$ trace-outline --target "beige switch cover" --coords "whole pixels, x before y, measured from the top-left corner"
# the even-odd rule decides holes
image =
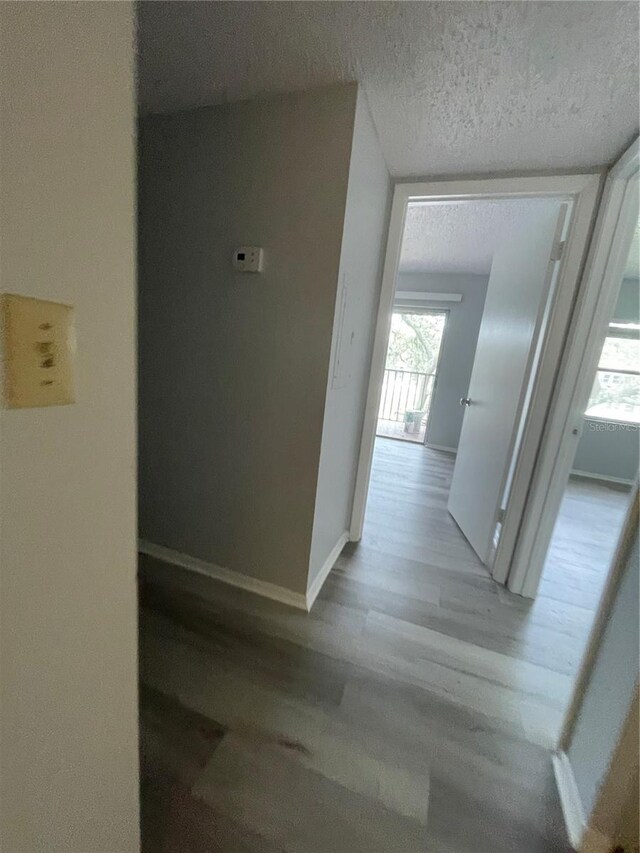
[[[6,293],[2,298],[2,316],[4,336],[4,365],[5,407],[12,408],[37,407],[74,403],[75,399],[73,371],[73,361],[75,352],[74,315],[72,306]]]

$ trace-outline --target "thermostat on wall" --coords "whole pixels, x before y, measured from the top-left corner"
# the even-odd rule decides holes
[[[264,253],[262,247],[244,246],[235,250],[233,256],[233,265],[236,270],[243,272],[251,272],[255,273],[262,272],[263,268],[263,263]]]

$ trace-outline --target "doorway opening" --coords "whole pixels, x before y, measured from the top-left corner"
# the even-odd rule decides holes
[[[400,308],[393,311],[377,423],[376,436],[414,442],[419,444],[427,442],[430,410],[438,378],[438,370],[447,319],[447,311],[430,309]]]
[[[578,314],[574,327],[577,379],[574,398],[567,407],[570,414],[575,404],[579,417],[565,433],[557,451],[561,461],[566,450],[565,462],[559,462],[548,492],[551,496],[558,485],[563,489],[558,509],[544,520],[553,524],[547,551],[544,530],[537,543],[545,558],[541,568],[536,563],[536,550],[525,574],[514,573],[513,582],[536,594],[535,604],[544,598],[569,601],[571,609],[563,630],[575,636],[571,645],[573,686],[556,747],[559,757],[568,753],[579,710],[589,685],[598,650],[611,623],[622,578],[629,534],[638,511],[638,475],[640,464],[640,154],[637,140],[611,172],[599,220],[599,231],[591,252],[592,265],[584,287],[584,301],[588,304],[590,296],[598,296],[584,323]],[[624,686],[618,684],[608,706],[611,721],[624,714]],[[630,625],[638,623],[636,596],[635,613],[626,617]],[[583,349],[575,326],[588,335]],[[635,671],[631,651],[628,671]],[[569,351],[565,364],[575,355]],[[553,759],[558,774],[558,758]],[[560,662],[564,653],[558,648]],[[581,621],[589,630],[580,629]]]
[[[573,199],[560,195],[530,198],[453,200],[409,199],[406,206],[377,418],[377,438],[400,438],[454,455],[446,496],[447,512],[481,563],[491,572],[498,556],[511,492],[515,488],[517,466],[553,313],[563,251],[572,215]],[[443,334],[449,316],[446,344]]]
[[[614,308],[608,323],[595,370],[570,473],[567,480],[542,574],[539,594],[558,595],[555,581],[559,565],[568,563],[574,571],[562,573],[571,584],[571,597],[575,604],[595,614],[627,513],[640,461],[640,279],[638,245],[639,226],[636,230]]]
[[[583,344],[574,330],[575,354],[568,352],[565,361],[566,380],[573,382],[573,398],[566,405],[568,417],[557,451],[553,473],[546,490],[548,501],[533,548],[527,552],[525,539],[508,586],[527,595],[558,596],[558,573],[569,583],[564,593],[592,622],[610,580],[610,570],[637,483],[640,458],[640,266],[639,156],[637,142],[613,171],[609,184],[609,195],[603,207],[599,236],[592,250],[592,268],[586,282],[583,300],[586,306],[594,298],[587,322],[574,324],[585,334]],[[575,378],[569,374],[573,364]]]
[[[578,175],[543,178],[484,179],[426,184],[399,184],[395,188],[353,506],[350,540],[361,539],[378,416],[384,412],[388,350],[394,316],[402,307],[443,308],[450,310],[446,340],[441,349],[436,390],[431,394],[427,442],[430,448],[457,454],[451,488],[468,505],[449,509],[483,563],[497,573],[509,565],[511,554],[506,546],[491,554],[497,528],[502,538],[520,525],[523,500],[545,417],[529,415],[547,410],[559,357],[563,347],[600,181],[599,175]],[[472,515],[480,537],[462,516]],[[478,436],[491,445],[481,453]]]
[[[496,575],[510,561],[504,556],[515,544],[520,510],[533,463],[553,385],[558,360],[570,320],[599,180],[581,177],[513,181],[514,193],[480,191],[491,187],[492,181],[456,183],[449,198],[446,184],[396,187],[368,402],[368,416],[374,415],[371,442],[373,470],[362,497],[362,518],[358,519],[358,483],[351,537],[358,545],[359,572],[374,572],[410,603],[413,642],[421,644],[420,659],[437,662],[434,688],[454,693],[457,701],[505,723],[523,727],[526,739],[549,748],[555,745],[589,629],[587,620],[575,615],[573,602],[542,595],[535,603],[511,593]],[[404,312],[417,309],[446,312],[446,335],[440,340],[436,386],[430,395],[426,430],[416,441],[386,441],[378,417],[388,413],[390,357]],[[361,459],[366,464],[366,422]],[[370,499],[366,518],[363,508],[370,483]],[[395,622],[388,630],[405,630]]]

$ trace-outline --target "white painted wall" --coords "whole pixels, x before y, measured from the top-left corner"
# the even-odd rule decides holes
[[[640,555],[638,547],[638,530],[636,521],[634,541],[627,558],[624,571],[579,713],[570,743],[566,751],[571,765],[586,817],[591,814],[601,785],[605,777],[623,725],[629,711],[638,679],[639,661],[638,657],[639,639],[639,577]]]
[[[462,301],[457,303],[427,302],[420,300],[420,305],[431,308],[445,308],[449,311],[441,357],[439,378],[433,398],[429,423],[428,444],[457,449],[464,412],[459,404],[459,399],[467,394],[471,375],[489,277],[463,273],[400,273],[397,278],[397,291],[461,293]],[[395,300],[395,308],[411,304],[406,300]]]
[[[141,122],[140,161],[140,531],[143,539],[301,593],[306,593],[323,423],[357,93],[355,83],[146,119]],[[265,271],[260,275],[234,273],[230,262],[234,248],[246,244],[265,247]]]
[[[311,586],[340,537],[349,530],[369,374],[371,353],[381,282],[382,266],[391,190],[390,178],[363,90],[358,93],[340,264],[340,273],[334,321],[332,354],[326,398],[310,560],[309,582]]]
[[[0,3],[1,190],[0,195],[0,282],[3,290],[75,305],[77,336],[77,404],[51,408],[1,411],[1,502],[0,514],[2,721],[0,745],[1,787],[0,848],[7,853],[101,853],[139,850],[138,818],[135,437],[135,308],[134,33],[132,4],[121,3]]]

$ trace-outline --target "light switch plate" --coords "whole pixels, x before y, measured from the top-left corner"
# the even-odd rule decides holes
[[[67,404],[75,402],[73,367],[75,351],[74,312],[72,306],[13,294],[3,294],[2,299],[2,319],[4,339],[4,405],[8,408],[38,407]]]
[[[264,252],[261,247],[253,246],[242,246],[234,251],[233,258],[233,265],[236,270],[240,272],[259,273],[263,271],[264,261]]]

